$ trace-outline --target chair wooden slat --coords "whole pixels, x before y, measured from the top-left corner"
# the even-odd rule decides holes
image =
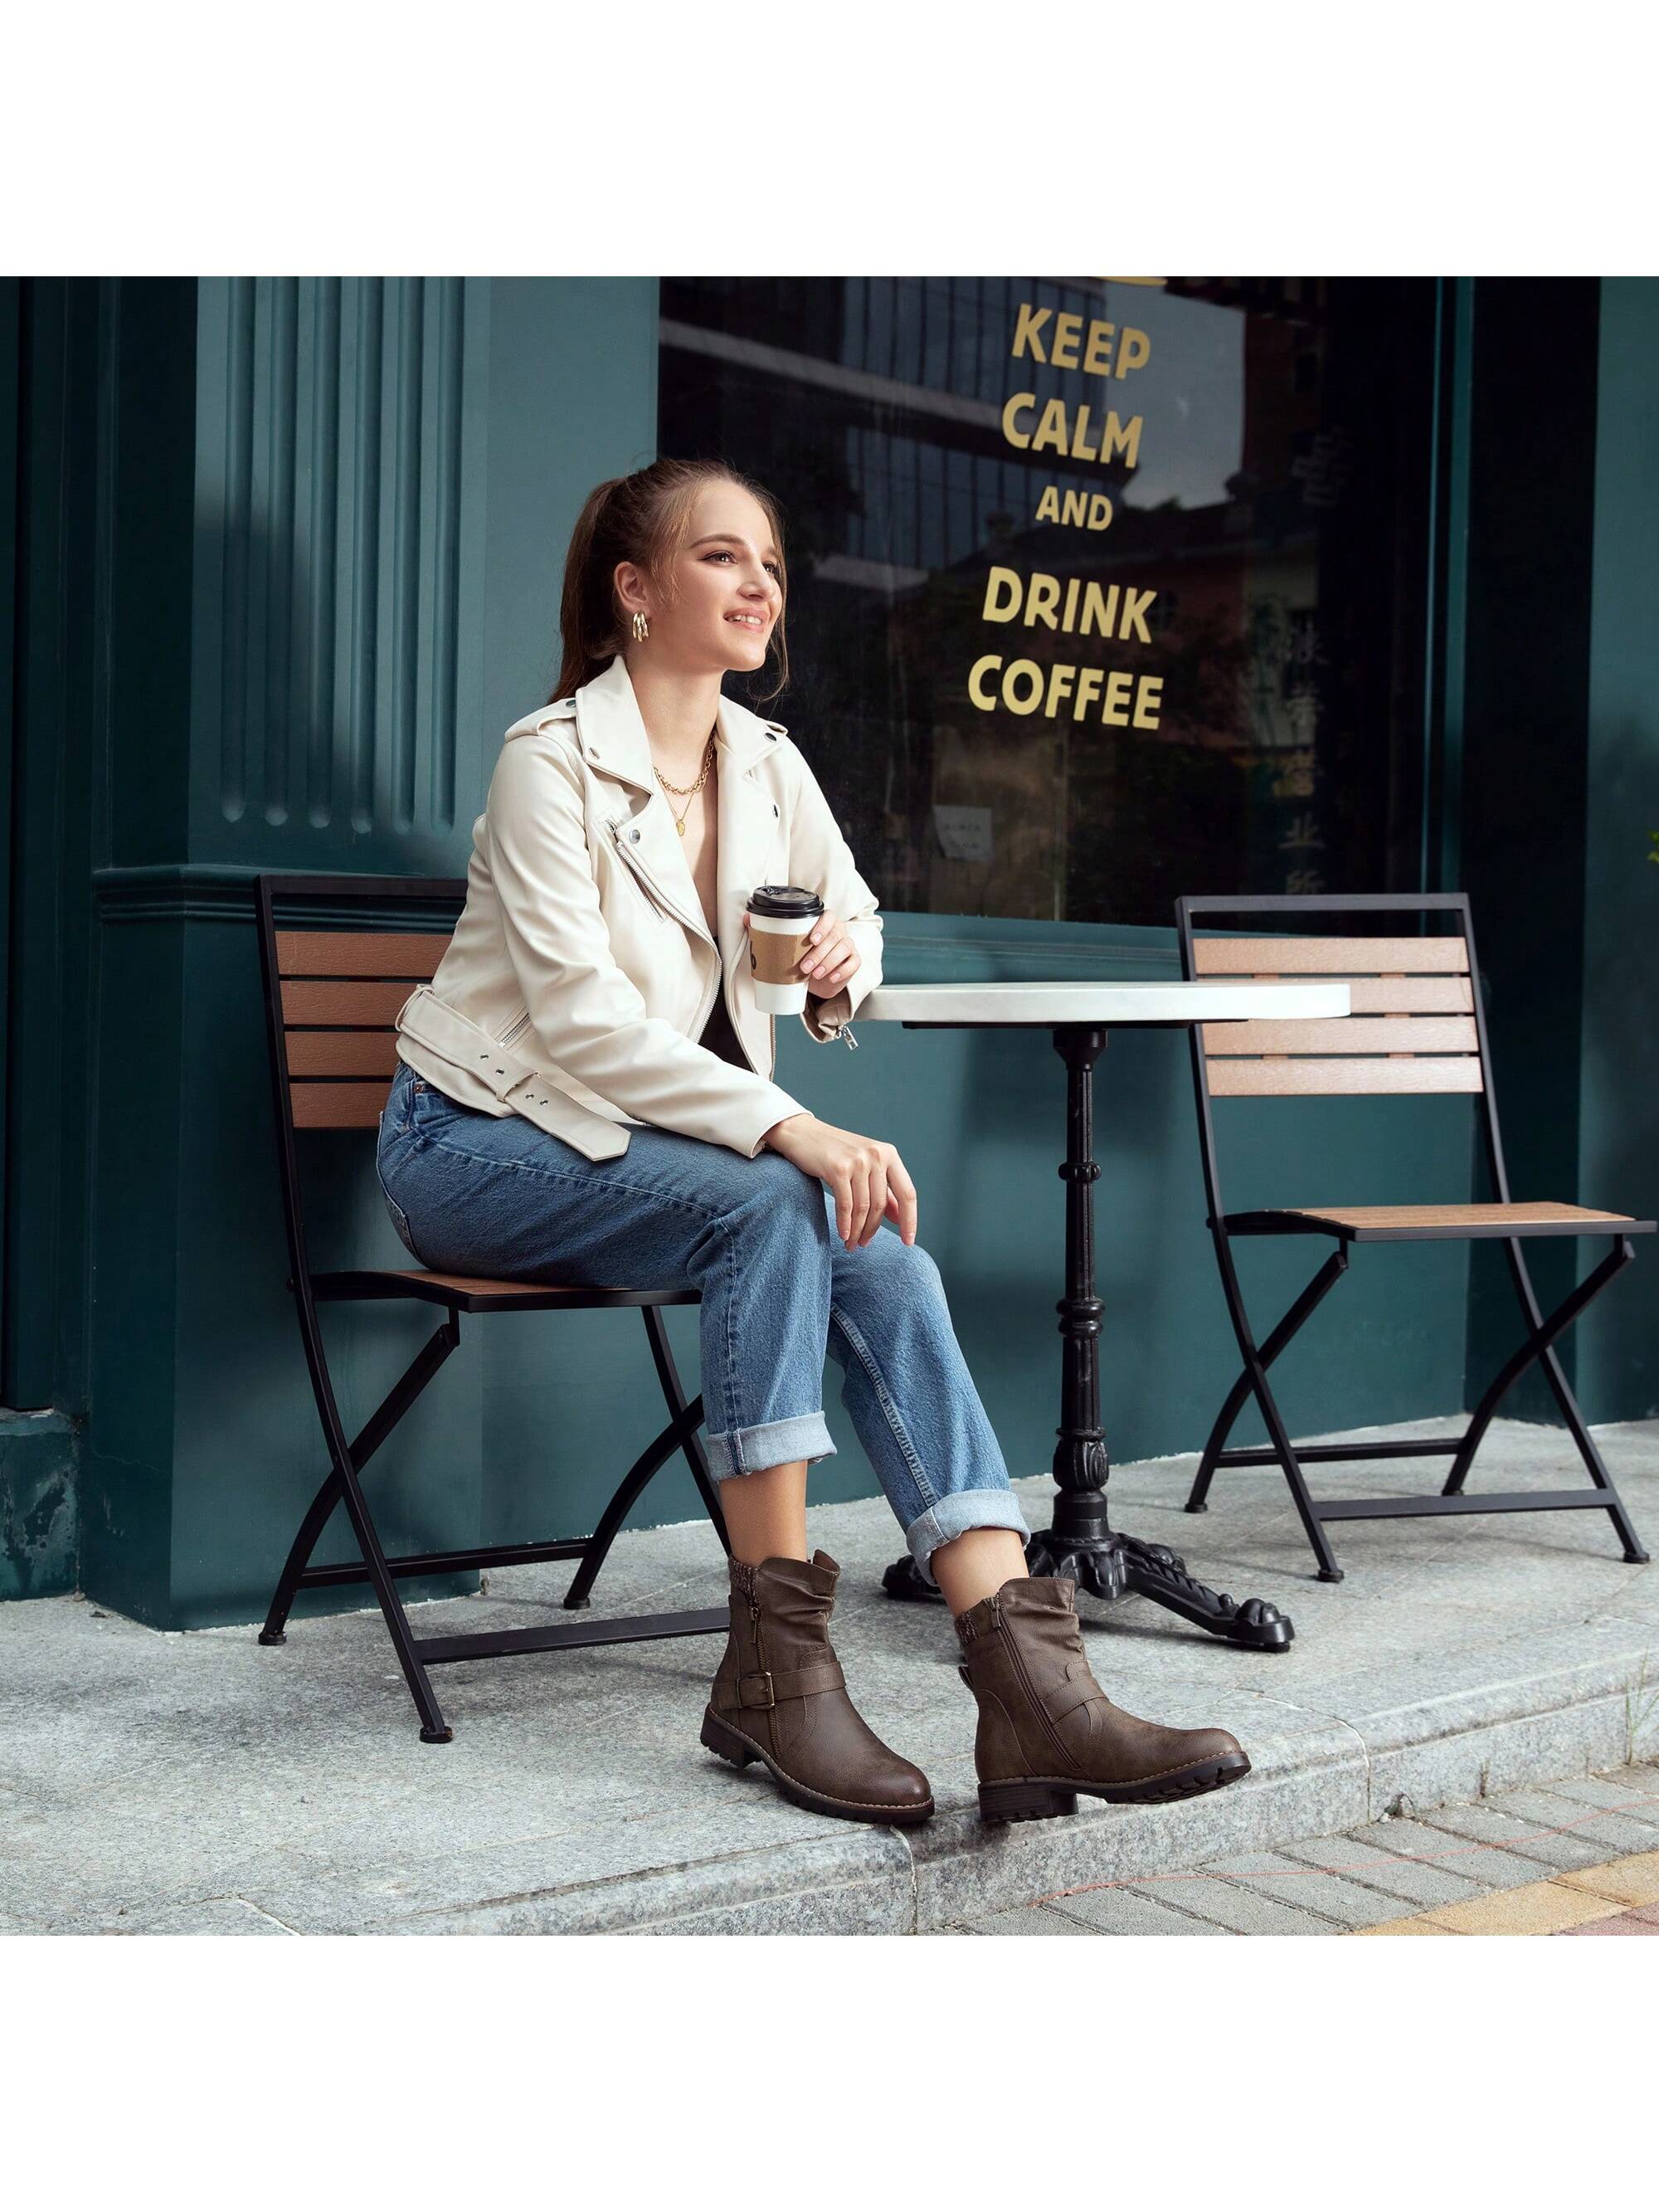
[[[415,987],[410,981],[298,981],[281,984],[283,1019],[288,1027],[391,1028]]]
[[[1207,1084],[1213,1097],[1356,1095],[1392,1093],[1478,1093],[1484,1089],[1479,1057],[1405,1057],[1395,1059],[1351,1058],[1213,1059],[1207,1061]]]
[[[286,1034],[287,1064],[290,1077],[310,1078],[362,1076],[391,1078],[397,1073],[398,1059],[395,1031],[366,1030],[289,1030]]]
[[[377,1126],[391,1088],[387,1079],[355,1083],[292,1081],[289,1087],[295,1128],[360,1128]]]
[[[1473,1017],[1353,1018],[1343,1019],[1256,1020],[1203,1024],[1204,1049],[1212,1056],[1261,1054],[1391,1054],[1401,1053],[1477,1054],[1478,1033]]]
[[[411,982],[430,980],[452,939],[447,933],[432,933],[279,931],[276,933],[279,975],[284,977],[408,977]]]
[[[1197,939],[1193,945],[1196,975],[1290,975],[1305,974],[1391,975],[1468,973],[1469,964],[1467,942],[1460,936],[1400,938],[1342,936]]]
[[[1468,973],[1450,975],[1401,975],[1353,978],[1348,984],[1352,1015],[1413,1013],[1436,1014],[1472,1013],[1474,1007],[1473,990]]]
[[[1559,1202],[1487,1201],[1467,1204],[1344,1206],[1306,1206],[1273,1211],[1329,1221],[1359,1230],[1460,1228],[1498,1225],[1517,1231],[1527,1227],[1552,1228],[1569,1224],[1581,1225],[1588,1231],[1635,1225],[1632,1217]]]

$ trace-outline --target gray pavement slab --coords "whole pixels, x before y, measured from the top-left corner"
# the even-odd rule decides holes
[[[975,1936],[1063,1936],[1074,1940],[1088,1938],[1108,1931],[1087,1927],[1079,1921],[1041,1904],[1012,1910],[964,1924],[958,1933]]]
[[[1659,1829],[1659,1772],[1649,1766],[1627,1769],[1623,1778],[1615,1776],[1571,1778],[1550,1784],[1551,1792],[1584,1805],[1615,1811],[1646,1826]]]
[[[1399,1902],[1343,1876],[1318,1871],[1306,1862],[1262,1850],[1212,1863],[1199,1871],[1208,1875],[1226,1875],[1237,1885],[1346,1927],[1369,1927],[1397,1916]]]
[[[1507,1816],[1537,1828],[1542,1833],[1565,1832],[1579,1847],[1593,1850],[1596,1856],[1586,1863],[1601,1863],[1616,1856],[1651,1850],[1659,1846],[1659,1838],[1650,1823],[1606,1809],[1592,1808],[1550,1787],[1508,1793],[1495,1802]]]
[[[1523,1854],[1422,1821],[1403,1819],[1388,1823],[1389,1851],[1438,1866],[1467,1880],[1478,1892],[1492,1892],[1549,1878],[1551,1866]]]
[[[1526,1859],[1534,1868],[1534,1879],[1547,1879],[1553,1871],[1591,1866],[1604,1862],[1609,1854],[1574,1830],[1524,1817],[1509,1809],[1513,1799],[1505,1798],[1465,1806],[1443,1806],[1421,1816],[1425,1825],[1445,1835],[1467,1838]],[[1572,1818],[1572,1809],[1563,1806],[1563,1820]],[[1576,1810],[1582,1818],[1588,1810],[1579,1806]]]
[[[1483,1893],[1480,1883],[1439,1862],[1422,1862],[1395,1850],[1391,1831],[1395,1824],[1383,1822],[1359,1834],[1333,1836],[1282,1846],[1283,1856],[1309,1866],[1334,1872],[1344,1881],[1376,1892],[1381,1902],[1391,1902],[1395,1909],[1379,1917],[1403,1917],[1411,1910],[1463,1901]]]
[[[1233,1935],[1233,1930],[1182,1911],[1148,1892],[1109,1885],[1095,1890],[1064,1893],[1051,1901],[1049,1907],[1097,1934],[1141,1936],[1218,1936]]]
[[[1330,1936],[1344,1932],[1338,1923],[1316,1911],[1264,1894],[1258,1889],[1236,1881],[1196,1875],[1175,1877],[1139,1888],[1136,1893],[1238,1935]]]
[[[435,1678],[455,1741],[423,1747],[379,1614],[368,1610],[296,1621],[283,1649],[262,1650],[249,1627],[161,1635],[74,1597],[0,1605],[0,1926],[39,1932],[173,1926],[323,1930],[927,1930],[986,1922],[1037,1900],[1073,1917],[1131,1911],[1125,1883],[1178,1919],[1159,1877],[1266,1851],[1306,1863],[1307,1839],[1355,1833],[1369,1887],[1415,1904],[1468,1894],[1486,1880],[1471,1859],[1384,1874],[1390,1850],[1460,1849],[1454,1838],[1381,1816],[1567,1784],[1659,1754],[1659,1567],[1628,1567],[1590,1514],[1341,1524],[1344,1584],[1318,1585],[1282,1485],[1224,1474],[1201,1520],[1182,1512],[1191,1455],[1117,1468],[1111,1490],[1117,1524],[1174,1547],[1216,1585],[1278,1603],[1297,1623],[1290,1650],[1264,1655],[1211,1638],[1141,1601],[1079,1607],[1096,1673],[1119,1704],[1154,1720],[1232,1728],[1253,1760],[1245,1783],[1183,1805],[1115,1808],[1082,1799],[1077,1817],[988,1829],[976,1817],[973,1707],[943,1607],[894,1605],[878,1584],[901,1540],[881,1500],[813,1508],[811,1533],[843,1566],[835,1632],[853,1691],[871,1726],[930,1773],[939,1814],[906,1834],[827,1822],[785,1804],[756,1768],[740,1775],[702,1752],[696,1737],[720,1638],[625,1646],[441,1669]],[[606,1612],[723,1603],[724,1562],[706,1524],[627,1533],[611,1554],[598,1598]],[[560,1619],[568,1566],[498,1571],[480,1595],[412,1608],[421,1635]],[[1571,1480],[1572,1451],[1560,1431],[1499,1422],[1471,1479],[1509,1488]],[[1598,1442],[1641,1527],[1659,1529],[1659,1421],[1598,1429]],[[1321,1471],[1329,1493],[1421,1489],[1422,1468],[1390,1460]],[[1042,1476],[1016,1484],[1035,1526],[1046,1522],[1052,1485]],[[1444,1433],[1446,1422],[1352,1433],[1380,1438]],[[1572,1799],[1553,1826],[1598,1808]]]

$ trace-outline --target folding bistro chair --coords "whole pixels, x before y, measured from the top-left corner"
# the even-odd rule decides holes
[[[367,1582],[373,1586],[420,1717],[422,1742],[451,1741],[427,1670],[472,1659],[726,1631],[727,1608],[529,1626],[467,1635],[416,1636],[397,1589],[399,1578],[568,1559],[580,1562],[562,1604],[582,1610],[618,1528],[653,1475],[677,1450],[683,1451],[722,1547],[730,1547],[700,1438],[703,1397],[686,1401],[659,1308],[699,1302],[696,1291],[600,1288],[473,1278],[410,1267],[313,1273],[308,1261],[296,1152],[295,1130],[376,1130],[396,1068],[394,1018],[416,983],[430,981],[449,939],[444,932],[343,927],[276,927],[276,904],[351,914],[355,908],[429,909],[464,901],[464,881],[262,874],[257,880],[258,920],[290,1280],[330,1468],[296,1534],[258,1641],[280,1646],[297,1592]],[[591,1537],[386,1557],[361,1480],[366,1465],[459,1343],[461,1315],[639,1307],[671,1419],[629,1468]],[[369,1299],[412,1301],[445,1310],[445,1318],[356,1437],[348,1439],[341,1420],[319,1317],[322,1304]],[[312,1566],[311,1554],[337,1505],[343,1506],[362,1557],[354,1562]]]
[[[1177,933],[1185,977],[1350,980],[1351,1014],[1347,1020],[1249,1021],[1206,1025],[1192,1030],[1193,1065],[1208,1215],[1224,1294],[1243,1364],[1213,1424],[1186,1507],[1201,1512],[1217,1468],[1279,1466],[1325,1581],[1342,1579],[1323,1524],[1369,1518],[1589,1509],[1607,1511],[1632,1564],[1648,1558],[1593,1441],[1553,1349],[1556,1340],[1634,1255],[1633,1236],[1652,1232],[1656,1224],[1568,1204],[1514,1202],[1504,1169],[1468,896],[1448,895],[1186,897],[1176,901]],[[1445,1440],[1297,1446],[1291,1442],[1267,1373],[1347,1267],[1352,1246],[1384,1242],[1502,1238],[1527,1334],[1485,1390],[1462,1435]],[[1476,1097],[1495,1200],[1474,1204],[1294,1207],[1230,1214],[1223,1211],[1211,1107],[1218,1097],[1427,1093],[1467,1093]],[[1540,1362],[1592,1481],[1588,1489],[1465,1494],[1465,1477],[1498,1404],[1532,1363]],[[1334,1248],[1276,1325],[1258,1342],[1245,1308],[1231,1249],[1234,1238],[1288,1235],[1329,1237]],[[1302,1469],[1313,1462],[1451,1455],[1452,1465],[1439,1495],[1317,1501],[1310,1493]],[[1547,1317],[1542,1317],[1520,1244],[1526,1237],[1608,1237],[1609,1254]],[[1413,934],[1196,937],[1199,921],[1231,925],[1245,915],[1288,922],[1310,915],[1387,917]],[[1249,1397],[1254,1395],[1272,1440],[1270,1449],[1225,1449],[1226,1440]],[[1450,930],[1429,934],[1428,917],[1447,917]]]

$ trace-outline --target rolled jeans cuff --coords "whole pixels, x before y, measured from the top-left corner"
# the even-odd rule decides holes
[[[836,1453],[822,1410],[813,1413],[705,1437],[705,1449],[710,1471],[715,1479],[722,1480],[798,1460],[810,1462]]]
[[[932,1551],[975,1527],[1007,1528],[1026,1539],[1031,1534],[1015,1495],[1008,1488],[998,1487],[947,1493],[905,1529],[906,1540],[919,1570],[928,1584],[937,1586],[929,1565]]]

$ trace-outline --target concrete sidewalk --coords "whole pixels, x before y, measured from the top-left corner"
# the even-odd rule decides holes
[[[0,1929],[13,1932],[926,1932],[953,1929],[1088,1883],[1133,1882],[1651,1758],[1659,1751],[1659,1566],[1626,1567],[1601,1514],[1342,1524],[1343,1585],[1319,1586],[1279,1477],[1267,1471],[1223,1475],[1201,1519],[1181,1512],[1191,1457],[1122,1468],[1113,1478],[1115,1517],[1135,1534],[1172,1544],[1206,1580],[1289,1611],[1297,1638],[1285,1655],[1253,1654],[1216,1641],[1141,1602],[1083,1610],[1094,1668],[1114,1698],[1154,1719],[1232,1728],[1254,1761],[1246,1783],[1187,1805],[1120,1809],[1083,1801],[1075,1818],[987,1829],[975,1815],[972,1707],[943,1608],[894,1605],[879,1592],[879,1572],[902,1547],[880,1501],[815,1510],[811,1533],[843,1566],[836,1643],[870,1723],[930,1773],[940,1813],[908,1835],[824,1820],[784,1804],[757,1767],[738,1773],[700,1750],[696,1735],[719,1640],[688,1640],[444,1668],[437,1678],[454,1742],[425,1747],[377,1613],[295,1623],[285,1649],[261,1650],[250,1628],[161,1636],[71,1597],[0,1607]],[[694,1523],[622,1539],[595,1602],[617,1613],[723,1602],[725,1567],[707,1526]],[[1559,1431],[1500,1422],[1477,1464],[1472,1488],[1561,1487],[1580,1471]],[[570,1571],[555,1566],[495,1576],[487,1595],[417,1609],[422,1634],[543,1618]],[[1659,1421],[1600,1429],[1597,1438],[1649,1546],[1659,1550]],[[1437,1479],[1436,1462],[1322,1470],[1330,1493],[1420,1490]],[[1043,1477],[1018,1486],[1035,1523],[1052,1488]],[[1450,1424],[1425,1422],[1358,1436],[1443,1435]]]

